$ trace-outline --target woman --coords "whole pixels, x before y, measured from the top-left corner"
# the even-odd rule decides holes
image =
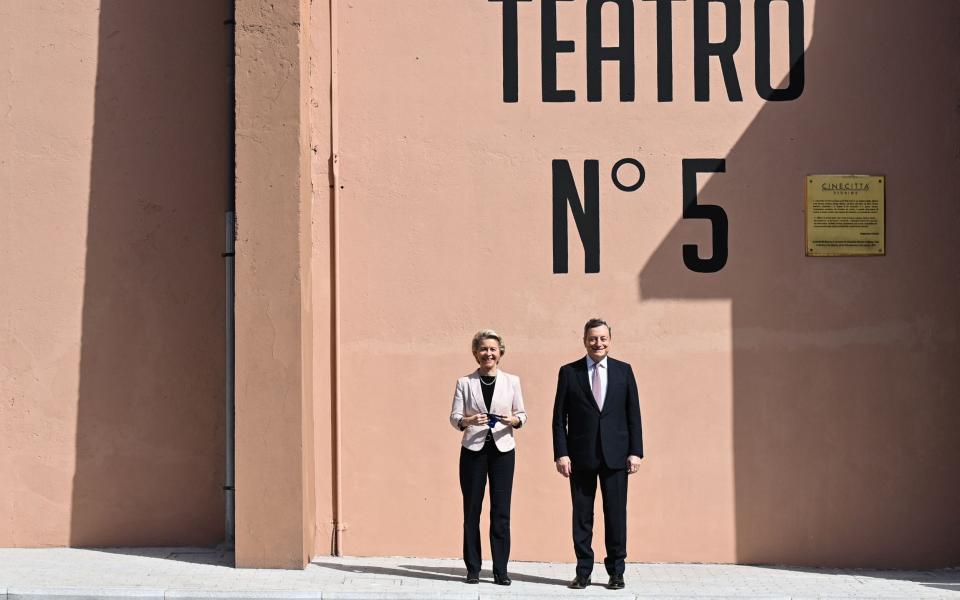
[[[499,585],[511,585],[507,569],[510,547],[510,507],[515,460],[515,444],[513,430],[522,426],[526,420],[519,378],[499,370],[499,363],[506,350],[503,340],[494,330],[484,329],[475,334],[472,341],[472,352],[479,366],[472,374],[458,379],[449,422],[463,433],[459,467],[460,484],[463,497],[464,522],[463,527],[463,556],[467,571],[466,583],[478,584],[481,565],[480,516],[484,493],[488,478],[490,483],[490,539],[494,582]]]

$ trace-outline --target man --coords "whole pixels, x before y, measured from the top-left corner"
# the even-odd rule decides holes
[[[627,475],[637,472],[643,453],[640,409],[636,382],[630,364],[608,357],[611,341],[611,328],[603,319],[593,318],[585,324],[583,341],[588,356],[560,368],[553,414],[553,445],[557,472],[569,479],[572,499],[572,523],[574,547],[577,559],[576,576],[568,587],[580,590],[589,585],[594,562],[592,547],[594,507],[598,479],[601,487],[604,519],[606,556],[604,563],[609,576],[608,589],[623,589],[626,552]]]

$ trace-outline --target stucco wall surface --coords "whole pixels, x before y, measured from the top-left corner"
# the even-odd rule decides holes
[[[5,74],[0,96],[4,116],[0,124],[2,211],[0,219],[0,441],[0,546],[213,544],[222,539],[223,427],[223,216],[231,182],[229,66],[232,60],[232,37],[224,22],[231,18],[230,2],[59,1],[4,1],[0,7],[0,70]]]
[[[331,4],[314,2],[310,6],[310,49],[309,84],[310,144],[309,156],[312,185],[312,209],[310,269],[313,280],[311,304],[314,314],[311,340],[315,426],[314,463],[317,469],[315,502],[316,525],[315,554],[332,554],[335,489],[332,475],[335,458],[333,434],[334,426],[334,397],[333,376],[335,356],[331,350],[334,346],[334,306],[332,206],[333,194],[333,110],[331,90]]]
[[[603,316],[614,325],[612,355],[633,364],[640,390],[646,447],[642,471],[630,480],[628,560],[753,562],[889,566],[945,565],[960,559],[957,472],[960,449],[950,426],[958,415],[958,272],[949,239],[958,222],[957,133],[956,2],[937,0],[918,6],[889,1],[803,2],[806,90],[795,102],[764,102],[754,89],[754,2],[741,2],[742,42],[735,59],[743,101],[728,100],[717,60],[711,59],[710,102],[693,99],[693,2],[673,2],[673,101],[657,102],[657,2],[635,2],[636,100],[619,102],[615,62],[603,67],[603,101],[586,102],[585,1],[557,2],[557,38],[575,41],[576,52],[557,54],[557,87],[576,90],[575,103],[541,101],[541,11],[547,2],[518,3],[519,99],[513,104],[502,101],[501,2],[338,2],[336,54],[340,171],[337,187],[340,224],[344,551],[350,555],[460,556],[461,511],[457,466],[459,434],[446,423],[456,378],[475,369],[468,342],[478,328],[493,327],[507,338],[503,370],[520,375],[530,419],[519,436],[512,516],[514,559],[571,560],[569,489],[553,466],[549,423],[558,366],[583,355],[580,327],[589,316]],[[803,185],[805,174],[877,173],[888,176],[888,256],[869,259],[812,259],[803,255]],[[555,274],[552,267],[551,162],[567,160],[583,197],[583,160],[599,160],[600,273],[584,273],[583,251],[569,215],[569,274]],[[708,257],[711,237],[707,222],[682,220],[681,160],[687,158],[725,158],[726,173],[699,177],[701,202],[722,206],[729,216],[730,260],[718,274],[693,273],[683,265],[682,244],[697,244]],[[774,2],[772,25],[772,86],[787,86],[787,2]],[[620,191],[609,174],[621,157],[642,161],[647,180],[637,192]],[[723,40],[724,5],[710,2],[710,40]],[[611,2],[603,11],[603,41],[615,45],[617,11]],[[602,558],[602,526],[593,543]]]
[[[236,3],[237,29],[236,133],[237,181],[237,335],[236,344],[237,427],[237,566],[247,567],[303,568],[313,548],[315,503],[313,361],[311,263],[312,246],[309,103],[309,30],[300,24],[309,22],[309,3],[305,0],[272,3],[244,0]]]

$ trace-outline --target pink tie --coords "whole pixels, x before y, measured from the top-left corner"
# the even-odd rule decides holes
[[[592,389],[593,395],[599,409],[602,411],[603,405],[603,401],[601,383],[599,372],[601,366],[599,363],[594,365],[594,370],[592,380]]]

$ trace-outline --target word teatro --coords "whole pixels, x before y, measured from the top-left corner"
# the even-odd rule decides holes
[[[804,0],[754,0],[755,89],[760,98],[769,101],[791,101],[800,97],[804,88]],[[634,0],[585,0],[586,54],[586,98],[589,103],[602,101],[601,68],[604,61],[619,63],[619,98],[621,102],[634,102],[635,96]],[[734,58],[741,45],[742,20],[741,0],[692,0],[693,20],[694,101],[710,102],[710,58],[715,57],[719,62],[728,100],[736,102],[744,100]],[[541,96],[543,102],[576,102],[577,95],[574,89],[559,89],[557,79],[558,54],[576,52],[574,40],[558,39],[557,22],[558,4],[575,0],[539,0],[541,16]],[[673,101],[673,3],[687,0],[640,0],[644,2],[655,2],[657,47],[657,97],[659,102]],[[502,3],[503,37],[503,102],[519,102],[518,23],[518,3],[532,0],[489,0]],[[785,3],[788,9],[789,81],[784,88],[776,88],[771,82],[771,6],[774,2]],[[601,41],[602,9],[606,3],[616,4],[619,36],[617,46],[604,46]],[[710,42],[710,4],[722,5],[725,10],[725,35],[722,41]]]

